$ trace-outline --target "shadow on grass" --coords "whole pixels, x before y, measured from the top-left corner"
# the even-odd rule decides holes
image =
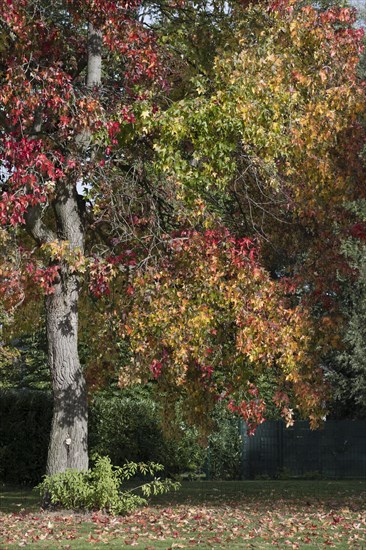
[[[366,480],[347,480],[340,481],[326,480],[306,481],[302,480],[276,481],[187,481],[183,482],[179,491],[151,498],[151,505],[168,506],[183,505],[236,506],[254,501],[265,504],[286,501],[302,504],[314,504],[320,501],[335,508],[344,505],[345,501],[352,501],[354,509],[360,509],[365,506],[366,486]],[[0,512],[7,514],[22,511],[33,512],[40,509],[40,497],[36,491],[26,487],[0,486]],[[133,488],[133,484],[127,484],[123,487],[127,489]]]
[[[170,505],[174,506],[178,504],[220,506],[224,505],[233,506],[239,506],[246,503],[251,504],[255,501],[259,503],[276,506],[276,502],[287,502],[310,505],[321,502],[333,508],[342,507],[346,501],[352,502],[353,509],[362,509],[366,502],[366,480],[351,480],[343,481],[327,480],[307,481],[302,480],[276,481],[254,481],[210,482],[212,481],[184,482],[180,490],[176,493],[170,493],[156,497],[152,500],[152,504]]]
[[[0,486],[0,513],[8,514],[11,513],[17,513],[21,511],[32,512],[40,509],[40,498],[36,491],[26,487]]]

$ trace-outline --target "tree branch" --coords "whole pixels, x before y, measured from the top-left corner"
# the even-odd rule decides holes
[[[42,220],[42,208],[40,205],[36,205],[29,208],[24,217],[25,219],[27,232],[31,235],[38,244],[43,244],[55,241],[58,239],[54,232],[45,225]]]

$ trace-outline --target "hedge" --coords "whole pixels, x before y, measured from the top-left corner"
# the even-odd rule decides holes
[[[45,472],[48,445],[52,415],[52,398],[50,394],[45,392],[32,390],[8,390],[0,392],[0,480],[7,483],[22,484],[36,484]]]
[[[162,432],[158,405],[148,393],[134,392],[111,391],[95,394],[90,402],[89,413],[89,445],[90,453],[96,452],[108,455],[114,465],[121,465],[127,461],[153,461],[163,464],[167,473],[172,475],[186,473],[193,476],[204,469],[210,478],[234,479],[240,476],[240,438],[237,426],[237,421],[221,409],[216,410],[214,419],[218,428],[211,437],[209,451],[199,445],[196,430],[179,422],[176,431],[176,437],[169,437]],[[9,484],[21,484],[34,485],[39,483],[45,472],[48,446],[52,415],[52,398],[51,393],[37,390],[1,390],[0,395],[0,481]]]

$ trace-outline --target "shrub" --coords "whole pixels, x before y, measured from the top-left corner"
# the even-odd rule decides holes
[[[124,514],[134,511],[137,507],[146,505],[148,496],[165,493],[170,490],[176,490],[180,485],[167,479],[163,480],[156,478],[133,489],[122,490],[122,483],[137,475],[153,476],[164,468],[160,465],[153,463],[128,463],[121,467],[112,466],[109,457],[96,456],[95,467],[86,471],[78,471],[70,469],[52,476],[45,476],[44,480],[37,487],[43,500],[47,500],[54,506],[76,510],[102,510],[111,514]],[[135,493],[138,489],[140,494]]]
[[[234,479],[240,479],[241,473],[242,447],[242,442],[239,425],[240,420],[229,412],[226,407],[218,403],[213,412],[214,429],[209,438],[209,446],[207,452],[207,474],[210,479],[219,479],[223,480]]]
[[[201,469],[205,459],[205,450],[199,445],[196,430],[186,425],[182,422],[177,423],[172,436],[164,433],[161,423],[161,413],[157,401],[153,398],[151,390],[147,387],[137,387],[127,390],[97,392],[93,397],[90,408],[90,434],[89,441],[91,452],[109,456],[114,464],[121,466],[127,461],[137,462],[141,461],[146,462],[150,461],[163,464],[165,471],[171,474],[177,474],[188,471],[193,472]]]

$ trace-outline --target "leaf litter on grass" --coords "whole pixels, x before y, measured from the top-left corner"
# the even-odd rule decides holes
[[[126,517],[112,517],[101,513],[83,514],[70,514],[53,512],[0,514],[0,549],[35,545],[45,548],[60,548],[67,549],[110,546],[114,548],[133,547],[140,550],[190,548],[197,546],[208,549],[271,548],[341,548],[366,549],[366,531],[365,494],[343,497],[339,495],[323,499],[314,497],[295,498],[290,495],[285,497],[270,491],[266,495],[262,494],[248,498],[242,496],[225,500],[222,494],[220,504],[210,502],[203,504],[156,505],[141,509]]]
[[[360,548],[366,543],[365,532],[366,527],[365,514],[350,512],[341,516],[335,514],[331,511],[326,514],[313,511],[304,512],[300,509],[289,514],[289,510],[274,511],[264,509],[259,515],[251,509],[243,507],[227,507],[211,509],[203,507],[195,508],[180,506],[174,509],[148,509],[137,512],[127,518],[111,518],[107,516],[59,516],[44,514],[40,517],[29,515],[12,514],[6,518],[2,517],[1,536],[3,547],[32,545],[46,541],[60,544],[78,540],[93,544],[107,544],[113,540],[120,540],[126,546],[150,545],[173,540],[167,548],[186,548],[200,544],[210,548],[231,547],[237,544],[259,547],[272,546],[280,548],[290,547],[297,548],[312,544],[323,547],[335,547],[345,545],[351,548]]]

